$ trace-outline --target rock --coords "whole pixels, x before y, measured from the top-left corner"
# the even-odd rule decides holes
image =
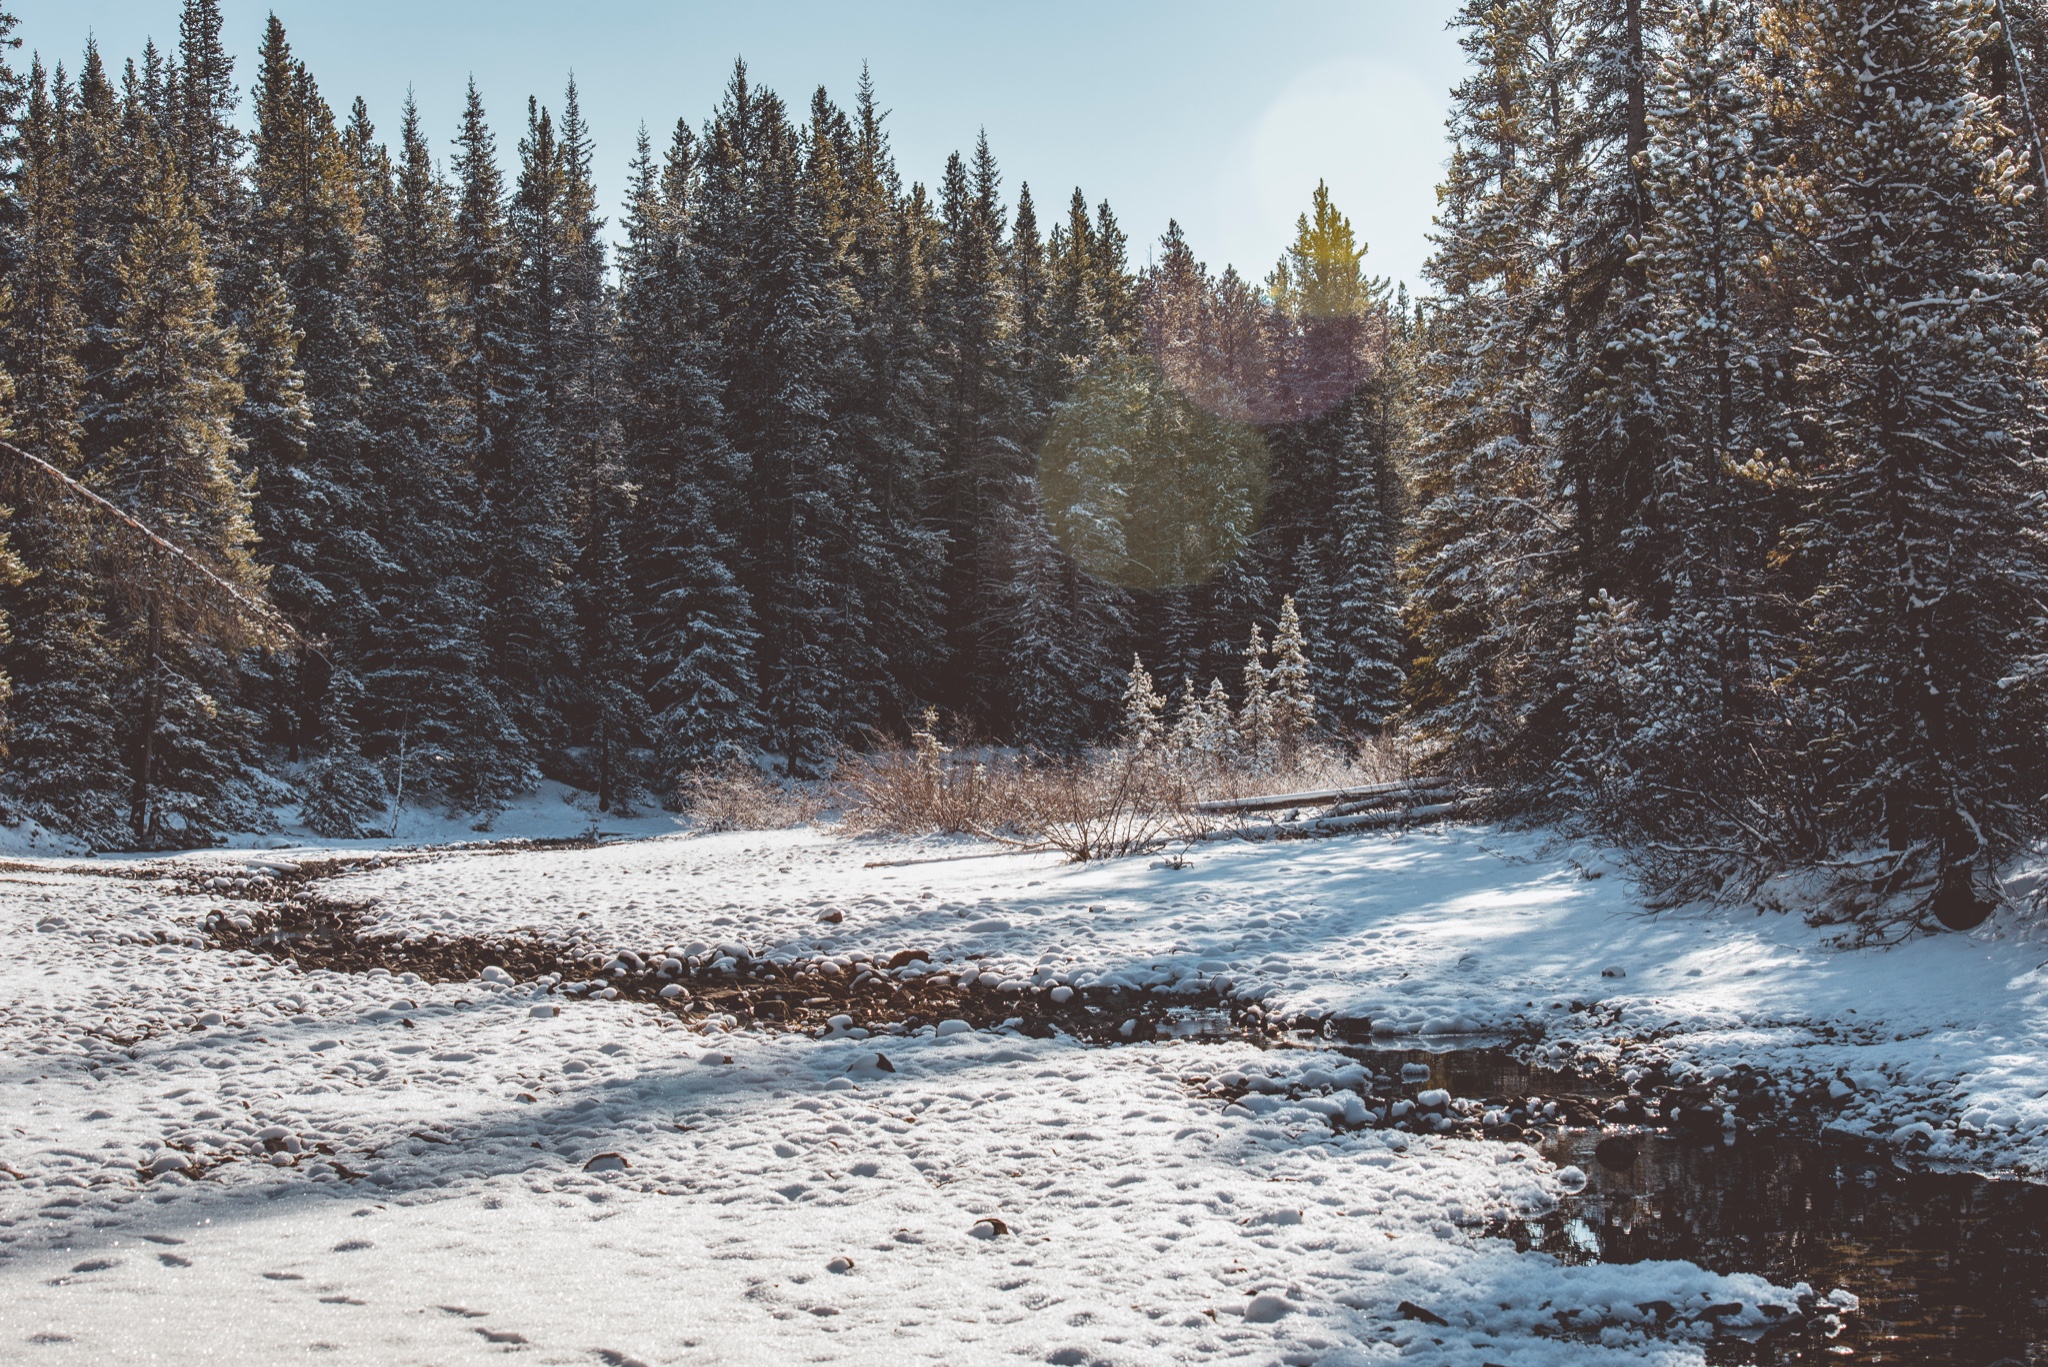
[[[149,1171],[153,1174],[159,1175],[170,1172],[182,1172],[192,1167],[192,1161],[186,1154],[173,1150],[166,1150],[156,1155],[147,1165]]]
[[[630,1161],[623,1155],[616,1152],[606,1152],[595,1155],[582,1166],[585,1172],[605,1172],[622,1171],[631,1167]]]
[[[1449,1107],[1451,1100],[1451,1094],[1446,1089],[1428,1089],[1418,1093],[1415,1099],[1418,1106],[1424,1109],[1440,1110]]]
[[[529,1014],[530,1018],[551,1019],[559,1015],[559,1005],[552,1003],[542,1003],[530,1007]]]
[[[1071,986],[1060,985],[1052,988],[1048,994],[1051,1001],[1055,1004],[1064,1005],[1073,999],[1075,992]]]
[[[1569,1191],[1579,1191],[1587,1185],[1588,1179],[1584,1171],[1576,1166],[1568,1165],[1558,1170],[1556,1177],[1562,1187]]]
[[[713,1066],[731,1064],[733,1060],[731,1055],[715,1051],[704,1053],[699,1060],[701,1064]]]
[[[970,923],[965,929],[970,933],[997,933],[1009,931],[1012,927],[1009,921],[999,918],[991,918]]]
[[[844,920],[844,911],[837,909],[832,909],[823,913],[818,919],[822,922],[832,924],[841,924]]]
[[[829,1017],[826,1023],[833,1032],[844,1032],[850,1030],[855,1023],[850,1015],[842,1013]]]
[[[926,950],[908,949],[897,952],[887,962],[887,967],[892,970],[897,970],[905,967],[914,962],[931,962],[931,956]]]
[[[1272,1292],[1263,1292],[1252,1297],[1245,1308],[1244,1319],[1251,1323],[1273,1323],[1292,1311],[1293,1307],[1284,1295]]]
[[[1448,1320],[1434,1312],[1409,1301],[1404,1300],[1398,1304],[1397,1310],[1404,1318],[1440,1326],[1448,1326]]]
[[[851,1271],[855,1266],[854,1260],[849,1257],[841,1256],[832,1259],[826,1265],[826,1271],[838,1274],[843,1274]]]
[[[968,1232],[974,1237],[990,1240],[1009,1234],[1010,1230],[1005,1221],[996,1217],[983,1217],[975,1222]]]
[[[972,1032],[973,1028],[971,1024],[964,1020],[955,1018],[944,1020],[938,1023],[935,1029],[935,1036],[947,1036]]]
[[[1640,1143],[1634,1137],[1610,1136],[1599,1141],[1595,1146],[1594,1155],[1597,1162],[1603,1167],[1613,1171],[1625,1171],[1633,1168],[1639,1155]]]
[[[658,994],[662,999],[672,999],[684,995],[685,990],[680,984],[670,983],[661,988]]]
[[[1626,977],[1626,970],[1619,966],[1609,966],[1601,970],[1601,977],[1609,979],[1622,979]]]
[[[1126,1039],[1134,1038],[1138,1023],[1134,1017],[1122,1023],[1118,1030],[1119,1034]]]

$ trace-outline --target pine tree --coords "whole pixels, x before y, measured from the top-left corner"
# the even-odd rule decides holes
[[[255,507],[261,559],[271,568],[271,591],[286,614],[329,641],[329,655],[343,669],[352,668],[369,627],[367,579],[387,557],[373,536],[362,400],[369,384],[365,327],[358,308],[356,270],[362,224],[355,172],[330,109],[304,63],[293,56],[281,22],[272,14],[265,35],[256,90],[250,216],[252,261],[245,269],[245,326],[258,329],[240,341],[260,377],[250,416],[261,425],[242,433],[259,492]],[[277,664],[264,700],[272,733],[294,756],[321,743],[320,724],[330,669],[318,656]],[[272,410],[286,399],[268,390],[273,372],[277,383],[303,389],[304,418],[287,438]],[[289,360],[276,349],[295,331]]]
[[[1123,698],[1123,714],[1122,735],[1127,744],[1140,751],[1153,749],[1161,742],[1166,700],[1157,693],[1151,676],[1145,669],[1139,657],[1134,655]]]
[[[719,514],[736,501],[744,466],[724,437],[711,302],[694,220],[701,186],[696,139],[680,122],[664,160],[658,166],[642,134],[621,264],[620,335],[625,459],[632,479],[642,492],[631,553],[639,569],[636,611],[661,791],[667,796],[686,770],[719,767],[746,756],[760,732],[751,601],[733,573],[733,548]]]
[[[1265,681],[1274,742],[1283,762],[1291,761],[1303,740],[1314,731],[1318,707],[1311,685],[1311,667],[1294,598],[1284,598],[1273,644],[1274,664]]]
[[[551,459],[534,389],[532,352],[514,287],[522,256],[508,229],[503,181],[480,95],[471,83],[452,168],[457,181],[450,275],[450,317],[458,337],[456,382],[465,410],[460,440],[477,486],[478,584],[489,589],[479,600],[486,676],[507,722],[497,749],[520,765],[518,775],[500,771],[495,792],[472,795],[484,813],[538,777],[538,760],[554,729],[555,665],[570,638],[560,578],[566,547],[561,537],[559,470]],[[532,297],[531,272],[522,292]],[[538,482],[529,501],[527,480]]]
[[[1406,616],[1419,650],[1406,689],[1422,734],[1448,743],[1450,760],[1505,778],[1540,783],[1555,759],[1566,693],[1560,664],[1569,650],[1578,586],[1566,570],[1572,513],[1562,500],[1549,413],[1556,411],[1546,344],[1555,334],[1551,224],[1570,183],[1556,154],[1567,140],[1573,99],[1558,6],[1548,2],[1512,7],[1472,0],[1456,19],[1473,73],[1455,92],[1451,127],[1454,142],[1429,272],[1443,292],[1419,339],[1417,438],[1410,459],[1417,508],[1408,553]]]
[[[998,632],[1006,562],[1046,569],[1029,544],[1019,545],[1027,520],[1018,503],[1028,492],[1029,463],[1019,443],[1020,412],[1014,341],[1014,301],[1003,257],[1004,213],[998,194],[1000,178],[984,136],[971,169],[957,153],[948,160],[941,186],[943,254],[933,318],[934,340],[943,375],[940,445],[943,455],[941,516],[949,551],[945,580],[950,589],[947,607],[948,670],[939,682],[942,701],[1007,730],[1014,707],[1009,676],[1016,656]]]
[[[752,88],[737,68],[705,151],[704,229],[717,263],[723,330],[720,354],[727,438],[748,461],[754,489],[741,540],[744,580],[760,619],[760,695],[770,741],[793,773],[818,773],[857,719],[873,714],[860,680],[873,676],[871,619],[849,568],[873,525],[873,511],[839,442],[831,398],[849,361],[852,298],[838,269],[827,203],[806,180],[800,139],[773,92]]]
[[[1819,448],[1810,479],[1805,549],[1821,576],[1809,606],[1810,669],[1839,723],[1818,756],[1833,798],[1838,841],[1882,834],[1905,867],[1926,871],[1936,915],[1969,924],[1989,909],[1994,865],[2015,844],[2041,798],[2038,699],[2028,661],[2038,658],[2044,546],[2029,510],[2042,492],[2030,452],[2039,435],[2040,392],[2029,359],[2041,273],[2019,273],[2000,250],[2019,230],[2023,161],[1998,145],[1996,109],[1975,88],[1972,54],[1987,45],[1982,8],[1946,0],[1815,5],[1781,33],[1798,43],[1814,74],[1803,95],[1822,140],[1805,164],[1770,187],[1770,210],[1807,224],[1805,416]]]
[[[129,512],[208,564],[214,573],[255,591],[264,577],[251,556],[250,484],[239,468],[232,416],[242,394],[232,377],[236,358],[234,340],[215,322],[214,280],[175,165],[161,142],[144,126],[134,147],[144,191],[118,267],[120,294],[112,346],[119,363],[110,383],[108,487]],[[229,804],[246,761],[247,718],[222,691],[229,682],[229,651],[250,638],[247,620],[196,583],[175,559],[148,542],[126,546],[117,583],[125,597],[125,643],[130,659],[129,693],[130,819],[135,840],[150,845],[204,842],[215,823],[234,819]]]
[[[1334,686],[1323,703],[1341,725],[1377,733],[1399,708],[1405,674],[1406,645],[1400,624],[1394,560],[1402,530],[1398,513],[1402,500],[1397,472],[1389,456],[1392,397],[1384,370],[1350,406],[1351,416],[1337,462],[1336,532],[1332,540],[1332,586],[1327,633],[1331,658],[1328,667]]]
[[[933,360],[928,316],[934,285],[929,215],[921,187],[903,195],[871,83],[864,70],[844,161],[846,192],[842,265],[854,294],[853,347],[839,425],[874,511],[874,530],[867,553],[854,562],[860,600],[870,605],[881,725],[890,730],[906,724],[918,700],[931,695],[944,645],[941,618],[946,547],[934,523],[930,489],[938,462],[936,421],[941,376]]]
[[[365,690],[355,713],[365,750],[388,761],[394,789],[402,775],[415,801],[426,790],[466,811],[493,812],[530,780],[527,745],[495,696],[479,625],[485,614],[475,473],[467,463],[452,300],[453,212],[447,187],[439,180],[415,105],[408,99],[390,185],[365,198],[370,216],[369,307],[381,348],[367,414],[375,531],[391,560],[372,581],[370,610],[374,622],[355,664]],[[382,180],[383,169],[365,165],[363,179]],[[416,760],[432,757],[424,772]]]
[[[1261,628],[1254,623],[1243,657],[1244,700],[1236,716],[1235,739],[1244,761],[1256,772],[1265,771],[1276,757],[1278,726],[1271,689],[1271,676],[1264,662],[1266,649]]]
[[[14,686],[0,790],[11,808],[100,848],[117,843],[125,829],[126,799],[115,694],[120,676],[83,507],[43,478],[10,465],[8,502],[14,510],[6,541],[28,571],[25,580],[1,569],[0,616],[12,636],[0,649],[0,671]],[[81,470],[85,379],[78,357],[86,332],[74,274],[77,246],[72,189],[59,124],[60,112],[39,62],[32,67],[27,108],[20,130],[21,231],[11,253],[17,261],[0,302],[0,335],[6,339],[5,371],[14,383],[5,421],[10,439],[74,477]]]

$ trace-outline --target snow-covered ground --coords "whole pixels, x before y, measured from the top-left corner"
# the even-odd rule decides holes
[[[1571,1268],[1479,1236],[1489,1215],[1545,1209],[1572,1181],[1523,1145],[1332,1131],[1345,1058],[1193,1040],[1102,1048],[993,1031],[858,1040],[705,1032],[632,1001],[565,1001],[534,985],[440,984],[312,971],[198,947],[197,926],[226,904],[142,861],[27,860],[0,874],[0,1361],[448,1363],[515,1352],[541,1362],[1157,1361],[1543,1363],[1703,1360],[1683,1318],[1711,1304],[1744,1307],[1724,1323],[1758,1322],[1793,1291],[1676,1263]],[[1077,867],[1037,854],[899,864],[981,851],[960,842],[851,839],[829,831],[650,836],[591,849],[437,851],[327,881],[325,895],[364,903],[375,928],[409,934],[536,929],[601,950],[742,943],[756,954],[919,950],[1016,972],[1171,989],[1198,980],[1294,1012],[1370,1017],[1378,1030],[1440,1037],[1540,1021],[1555,1047],[1608,1054],[1649,1044],[1699,1068],[1737,1059],[1791,1076],[1843,1076],[1840,1123],[1984,1162],[2048,1160],[2048,980],[2039,946],[1994,931],[1845,954],[1785,915],[1643,911],[1589,851],[1473,827],[1284,845],[1201,848],[1183,869],[1144,859]],[[1230,1070],[1307,1084],[1308,1096],[1228,1106],[1201,1082]],[[1657,1300],[1681,1309],[1678,1332],[1649,1333]],[[222,850],[175,861],[225,869],[250,856]]]

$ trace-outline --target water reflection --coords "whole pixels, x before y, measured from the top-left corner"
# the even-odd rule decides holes
[[[1823,1315],[1796,1333],[1757,1343],[1717,1339],[1707,1355],[1715,1363],[1806,1364],[1855,1362],[1933,1367],[2048,1366],[2048,1185],[1960,1173],[1910,1170],[1846,1137],[1836,1143],[1755,1136],[1701,1139],[1589,1128],[1552,1133],[1539,1143],[1548,1158],[1583,1169],[1589,1184],[1551,1216],[1498,1229],[1523,1249],[1539,1249],[1571,1262],[1686,1259],[1719,1272],[1751,1271],[1787,1286],[1806,1281],[1822,1297],[1839,1287],[1860,1298],[1860,1309],[1831,1332]],[[1600,1107],[1606,1091],[1596,1080],[1521,1065],[1500,1048],[1433,1054],[1412,1050],[1349,1050],[1383,1072],[1396,1060],[1460,1096],[1491,1099],[1543,1095]]]

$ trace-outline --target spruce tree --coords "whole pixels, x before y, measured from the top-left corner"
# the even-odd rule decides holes
[[[508,723],[503,750],[517,757],[522,773],[502,776],[500,794],[538,779],[540,756],[555,732],[558,670],[570,637],[561,577],[565,556],[559,476],[535,389],[529,315],[519,306],[541,294],[532,261],[525,261],[508,228],[504,187],[481,97],[471,83],[452,167],[457,183],[450,275],[450,315],[457,334],[457,385],[465,410],[459,439],[477,484],[478,576],[487,677]],[[529,220],[554,170],[534,156],[528,141],[534,184],[527,186]],[[527,481],[536,481],[530,500]]]
[[[251,558],[250,483],[235,461],[240,448],[231,423],[242,393],[233,378],[236,344],[217,322],[213,274],[169,150],[143,125],[132,150],[144,190],[118,266],[120,293],[111,345],[117,360],[104,427],[111,438],[104,481],[117,503],[247,593],[259,592],[264,573]],[[114,582],[123,594],[123,636],[129,664],[124,712],[129,719],[130,823],[134,839],[146,845],[204,843],[217,826],[250,815],[231,806],[246,763],[249,719],[228,692],[232,652],[252,636],[248,619],[155,543],[128,541]]]
[[[254,330],[240,344],[261,375],[250,416],[260,425],[242,433],[259,493],[255,506],[261,558],[271,569],[271,590],[283,612],[327,640],[333,665],[351,670],[369,627],[367,581],[387,556],[374,538],[363,402],[369,384],[366,330],[356,298],[362,219],[354,168],[334,119],[305,64],[293,55],[281,23],[272,14],[265,34],[256,89],[249,232],[254,263],[245,270],[245,326]],[[295,757],[318,746],[329,661],[316,656],[276,662],[264,701],[271,733]],[[288,439],[266,416],[284,397],[269,391],[273,371],[278,383],[303,388],[304,418]],[[276,351],[294,331],[289,360]]]
[[[638,567],[636,609],[660,791],[667,798],[686,770],[721,767],[749,754],[760,734],[751,602],[733,572],[734,547],[720,515],[736,503],[744,466],[724,436],[711,301],[695,219],[702,186],[695,138],[685,123],[678,124],[666,156],[657,164],[643,132],[638,154],[622,259],[619,312],[625,460],[641,501],[630,550]]]
[[[1311,685],[1311,666],[1302,628],[1293,597],[1284,598],[1273,643],[1274,664],[1267,677],[1274,740],[1283,761],[1291,761],[1303,741],[1314,731],[1317,717],[1317,701]]]
[[[7,717],[5,764],[0,787],[10,808],[101,848],[118,842],[125,830],[126,797],[115,696],[120,676],[84,507],[44,477],[9,464],[7,502],[14,510],[7,541],[28,572],[0,589],[0,616],[11,637],[0,649],[0,669],[15,689]],[[20,232],[11,249],[16,263],[0,303],[0,329],[12,391],[5,415],[10,439],[73,477],[81,472],[85,375],[78,359],[86,331],[74,274],[77,248],[73,196],[56,105],[39,62],[33,66],[19,143]]]
[[[1418,649],[1406,690],[1422,734],[1447,743],[1450,761],[1533,784],[1546,779],[1561,739],[1566,677],[1560,669],[1577,615],[1577,584],[1567,570],[1571,512],[1562,495],[1548,414],[1557,410],[1546,343],[1555,333],[1551,226],[1560,196],[1570,188],[1557,156],[1569,134],[1572,100],[1559,5],[1550,2],[1513,7],[1472,0],[1455,20],[1473,72],[1454,92],[1451,153],[1429,273],[1442,292],[1419,338],[1417,436],[1409,461],[1417,504],[1408,548],[1406,616]]]
[[[1161,742],[1166,701],[1156,690],[1152,677],[1145,669],[1140,658],[1134,654],[1123,698],[1122,738],[1132,748],[1142,751],[1154,748]]]
[[[496,696],[480,626],[486,614],[476,474],[469,461],[456,322],[452,317],[454,232],[452,196],[438,177],[415,104],[407,100],[389,189],[370,195],[369,309],[381,344],[367,415],[376,535],[390,558],[370,586],[372,620],[356,665],[364,686],[355,714],[363,746],[386,762],[394,789],[402,779],[415,800],[425,791],[463,810],[490,813],[528,783],[531,764],[525,741]]]
[[[778,96],[748,84],[743,67],[735,71],[705,150],[704,231],[717,263],[723,330],[720,355],[727,437],[748,462],[754,491],[741,536],[743,576],[760,621],[759,681],[769,740],[792,773],[819,773],[854,723],[873,712],[861,678],[873,676],[870,615],[849,569],[874,521],[871,506],[840,443],[831,397],[849,360],[852,298],[838,267],[826,200],[813,193],[801,159],[802,144]]]
[[[1837,841],[1879,836],[1927,883],[1934,913],[1952,924],[1980,919],[1995,897],[1992,869],[2022,836],[2042,796],[2039,706],[2029,662],[2040,657],[2038,601],[2047,586],[2040,529],[2027,513],[2042,492],[2029,452],[2039,437],[2040,391],[2029,358],[2036,337],[2030,316],[2042,273],[2018,270],[2000,248],[2021,230],[2023,161],[1998,147],[1996,110],[1975,86],[1973,54],[1987,45],[1982,9],[1950,0],[1841,0],[1811,7],[1783,31],[1814,66],[1804,97],[1821,145],[1771,187],[1771,210],[1806,223],[1806,417],[1816,443],[1803,548],[1820,574],[1809,604],[1810,667],[1838,723],[1817,755],[1832,798]]]

